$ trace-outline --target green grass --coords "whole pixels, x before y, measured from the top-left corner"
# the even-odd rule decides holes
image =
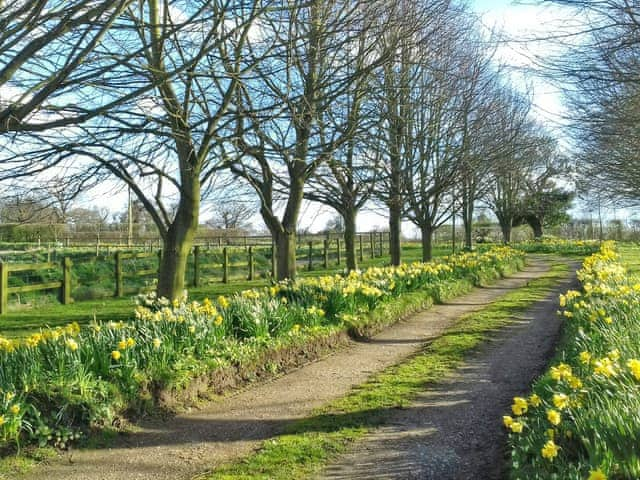
[[[25,336],[46,326],[54,327],[72,322],[87,324],[94,320],[115,321],[132,319],[135,295],[130,295],[123,298],[108,298],[93,300],[78,301],[70,305],[62,305],[51,299],[47,301],[36,301],[31,305],[19,309],[15,308],[0,317],[0,335],[7,337],[20,337]],[[190,299],[201,300],[206,297],[214,298],[220,295],[228,295],[232,293],[269,284],[268,278],[250,281],[235,278],[229,284],[213,283],[197,288],[189,288]],[[342,272],[344,268],[344,257],[341,266],[331,265],[328,270],[321,269],[319,265],[315,265],[313,271],[308,271],[304,268],[299,268],[300,277],[316,276]],[[421,248],[419,244],[409,243],[403,246],[403,261],[408,263],[421,260]],[[389,264],[389,258],[385,256],[372,259],[365,257],[360,267],[364,268]],[[449,248],[435,246],[433,255],[437,257],[451,254]]]
[[[265,441],[257,453],[201,476],[198,480],[243,479],[293,479],[302,478],[320,469],[339,453],[346,451],[350,444],[361,438],[369,431],[383,423],[390,410],[408,405],[428,384],[436,382],[461,364],[465,356],[482,342],[491,333],[511,323],[515,315],[529,308],[536,302],[545,298],[559,281],[567,276],[568,268],[566,264],[554,264],[549,273],[524,287],[508,294],[481,311],[465,316],[441,336],[428,345],[423,351],[404,363],[387,369],[343,397],[314,412],[311,417],[295,422],[284,435]]]
[[[631,275],[640,275],[640,244],[636,243],[617,243],[617,250],[620,256],[621,263],[625,266]]]

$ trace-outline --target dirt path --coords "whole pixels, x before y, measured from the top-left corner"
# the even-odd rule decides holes
[[[117,445],[110,449],[77,451],[36,470],[23,478],[57,480],[164,480],[190,479],[194,475],[221,463],[248,453],[263,440],[278,434],[291,422],[307,415],[312,409],[345,394],[355,385],[362,383],[373,373],[399,362],[416,351],[427,340],[437,336],[461,315],[479,309],[508,292],[545,273],[550,266],[545,261],[534,258],[525,270],[488,288],[480,288],[445,305],[439,305],[399,323],[365,343],[353,342],[349,347],[270,382],[261,384],[199,410],[164,421],[150,422],[142,425],[139,431],[124,436]]]
[[[369,435],[350,452],[342,457],[318,476],[318,480],[433,479],[443,480],[456,479],[505,479],[506,432],[501,423],[501,417],[508,412],[513,396],[526,393],[532,380],[544,370],[559,334],[560,320],[556,316],[558,294],[554,293],[518,318],[518,322],[503,330],[491,341],[483,345],[464,366],[443,382],[427,390],[407,409],[396,411],[384,427]],[[563,283],[562,289],[569,288],[576,283],[575,276]]]

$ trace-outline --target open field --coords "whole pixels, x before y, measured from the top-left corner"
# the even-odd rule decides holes
[[[0,334],[9,337],[24,336],[42,327],[63,325],[70,322],[86,324],[94,320],[115,321],[131,319],[135,305],[134,298],[135,294],[131,293],[121,298],[110,297],[92,300],[77,301],[69,305],[60,305],[54,296],[41,297],[33,296],[30,304],[21,306],[11,305],[8,313],[0,316]],[[264,278],[251,281],[236,278],[229,283],[215,282],[196,288],[189,288],[189,297],[200,301],[207,297],[214,298],[220,295],[228,295],[234,292],[269,285],[271,280]],[[420,245],[406,242],[403,246],[403,261],[410,263],[421,259]],[[327,270],[318,267],[311,271],[300,267],[299,273],[301,278],[343,272],[343,268],[334,264]],[[367,258],[360,264],[364,268],[385,265],[389,262],[388,256]],[[450,254],[448,247],[435,247],[434,252],[436,257]]]

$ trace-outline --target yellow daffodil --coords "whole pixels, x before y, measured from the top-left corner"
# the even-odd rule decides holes
[[[557,410],[553,409],[548,409],[547,412],[547,418],[548,420],[551,424],[556,426],[560,424],[561,420],[561,415]]]
[[[542,457],[552,461],[557,456],[559,451],[559,447],[555,444],[553,440],[548,440],[545,444],[541,450]]]
[[[560,410],[563,410],[569,406],[569,398],[566,394],[560,393],[553,395],[552,399],[554,406]]]
[[[514,397],[513,401],[512,410],[513,414],[518,416],[522,415],[527,412],[528,408],[527,400],[525,398],[521,397]]]
[[[607,476],[601,469],[598,469],[594,470],[590,470],[588,480],[607,480]]]
[[[523,429],[523,424],[520,422],[514,421],[510,426],[511,431],[514,433],[522,433]]]

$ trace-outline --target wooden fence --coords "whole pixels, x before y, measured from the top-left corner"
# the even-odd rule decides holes
[[[220,282],[227,283],[232,280],[232,270],[244,280],[253,280],[258,278],[256,256],[260,253],[264,254],[261,258],[270,258],[270,271],[265,271],[263,266],[262,274],[274,276],[276,261],[274,244],[230,246],[219,247],[203,244],[194,246],[188,261],[188,276],[185,283],[190,287],[200,287],[206,282]],[[58,289],[61,303],[67,304],[72,302],[72,259],[65,256],[60,262],[52,261],[41,263],[0,263],[0,315],[6,312],[10,294]],[[126,282],[145,277],[157,276],[162,251],[132,251],[112,250],[99,261],[113,261],[113,296],[122,298],[126,292]],[[341,266],[344,262],[344,243],[340,238],[326,239],[298,244],[298,266],[309,271],[316,269],[327,269],[333,266]],[[361,262],[368,258],[383,256],[388,245],[388,233],[372,232],[367,234],[359,234],[356,240],[356,254]],[[10,273],[27,271],[54,273],[62,280],[49,281],[18,286],[10,286],[9,277]],[[144,268],[136,268],[135,261],[142,261]],[[220,261],[207,261],[207,256],[213,256]],[[85,260],[79,260],[78,266],[84,264]]]
[[[62,304],[68,304],[72,302],[71,293],[71,274],[72,260],[65,256],[60,264],[51,262],[46,263],[26,264],[16,264],[0,263],[0,315],[7,312],[9,294],[16,293],[22,293],[45,290],[59,289],[59,298]],[[62,270],[62,280],[19,286],[9,287],[9,276],[11,272],[54,270],[59,268]]]

